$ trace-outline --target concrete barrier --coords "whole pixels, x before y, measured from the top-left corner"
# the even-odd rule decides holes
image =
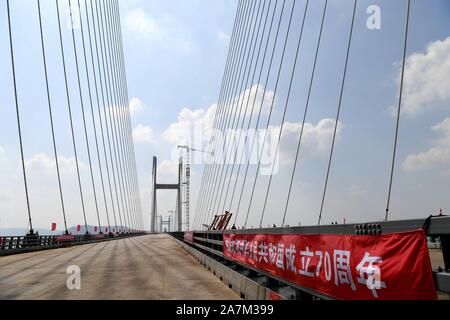
[[[244,284],[245,282],[245,286],[244,291],[246,294],[246,299],[249,300],[259,300],[259,294],[260,284],[250,279],[245,279]],[[244,288],[241,288],[241,292],[242,290]]]
[[[176,238],[177,243],[191,255],[202,265],[219,279],[239,296],[243,299],[248,300],[282,300],[286,298],[271,290],[259,283],[247,277],[212,258],[204,254],[198,250],[177,239]]]

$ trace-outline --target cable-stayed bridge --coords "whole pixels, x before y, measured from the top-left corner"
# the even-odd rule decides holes
[[[424,213],[422,219],[393,220],[391,216],[399,164],[399,150],[412,21],[416,0],[404,0],[395,15],[400,19],[400,67],[392,133],[385,136],[391,145],[390,152],[383,155],[387,168],[382,212],[377,221],[371,222],[362,212],[357,223],[343,219],[342,223],[333,221],[328,214],[337,209],[330,204],[330,192],[347,98],[353,94],[349,89],[355,47],[364,45],[356,34],[366,16],[365,0],[348,0],[344,6],[348,12],[341,17],[339,62],[333,63],[333,75],[337,75],[333,117],[326,119],[328,139],[323,149],[326,155],[316,199],[317,212],[308,213],[317,223],[306,223],[300,213],[297,175],[304,170],[302,160],[310,147],[309,117],[317,117],[314,101],[322,53],[326,48],[326,27],[334,9],[332,1],[246,0],[239,1],[208,147],[196,149],[194,145],[178,146],[185,152],[178,165],[178,181],[173,184],[158,184],[157,159],[153,159],[152,199],[150,212],[143,212],[134,147],[121,26],[119,2],[115,0],[32,1],[39,41],[39,55],[31,56],[39,65],[49,123],[58,198],[45,200],[59,203],[60,213],[47,234],[38,234],[35,221],[40,217],[32,201],[35,190],[30,186],[25,153],[32,143],[24,138],[23,114],[30,111],[23,98],[26,86],[18,61],[29,54],[15,40],[21,26],[17,18],[21,8],[6,0],[1,9],[6,28],[7,61],[2,62],[9,75],[18,144],[28,231],[26,235],[0,236],[0,271],[0,290],[2,298],[79,299],[271,299],[435,299],[450,293],[450,220],[442,210],[436,214]],[[75,210],[69,205],[61,172],[65,162],[55,115],[65,113],[76,178],[74,182],[80,210]],[[282,183],[276,178],[283,160],[283,137],[293,125],[287,119],[292,110],[300,117],[292,150],[291,167]],[[209,161],[204,167],[195,208],[190,218],[192,152],[202,153]],[[158,212],[157,190],[177,191],[176,211],[167,220]],[[80,163],[80,149],[87,154],[87,164]],[[49,67],[49,59],[59,59],[58,68]],[[88,171],[88,181],[83,181],[82,166]],[[298,99],[299,85],[304,92],[304,99]],[[112,277],[117,281],[114,287],[105,280]],[[308,28],[312,21],[317,25],[313,32]],[[151,224],[146,227],[145,216],[150,216]]]

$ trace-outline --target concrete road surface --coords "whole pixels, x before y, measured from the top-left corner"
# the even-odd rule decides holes
[[[179,246],[169,235],[153,235],[74,247],[5,257],[0,257],[0,299],[79,299],[83,300],[92,299],[154,299],[184,300],[197,299],[201,300],[222,299],[230,300],[239,298],[236,294],[200,265]],[[81,273],[81,290],[68,290],[67,281],[71,275],[66,273],[69,266],[79,266]]]

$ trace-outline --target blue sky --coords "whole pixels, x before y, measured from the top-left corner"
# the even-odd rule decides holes
[[[237,2],[229,0],[151,1],[120,1],[122,27],[138,169],[146,223],[149,224],[151,164],[153,154],[159,156],[161,181],[174,182],[176,164],[172,159],[173,147],[188,140],[192,126],[197,125],[207,128],[211,123],[219,93]],[[324,222],[380,220],[384,215],[395,119],[391,111],[397,100],[399,67],[401,62],[406,1],[360,0],[358,8],[339,133],[324,213]],[[391,217],[395,219],[425,217],[442,209],[450,211],[450,203],[447,195],[450,188],[450,55],[450,4],[445,0],[412,0],[411,27],[406,75],[405,100],[402,113]],[[301,159],[294,182],[292,202],[287,216],[287,224],[316,224],[336,111],[352,7],[352,1],[330,0],[308,115],[304,144],[301,148]],[[17,0],[12,2],[20,100],[23,116],[25,151],[30,177],[32,207],[38,226],[47,227],[53,222],[61,223],[56,180],[54,170],[38,31],[36,3],[28,0]],[[21,177],[10,72],[5,4],[0,10],[0,56],[2,63],[0,79],[0,197],[1,227],[26,226],[26,215]],[[282,161],[279,173],[274,177],[264,224],[280,224],[280,210],[284,203],[308,87],[323,1],[312,1],[307,18],[294,80],[294,87],[287,111],[287,121],[280,151]],[[73,153],[71,148],[57,40],[55,6],[53,1],[43,0],[44,26],[51,79],[51,89],[57,121],[58,147],[65,166],[63,180],[65,193],[68,199],[69,224],[80,224],[80,207],[73,171]],[[270,124],[275,128],[279,126],[285,102],[305,1],[298,0],[295,7],[293,24],[287,45],[287,52]],[[89,188],[86,149],[82,144],[81,114],[75,101],[77,134],[85,189]],[[381,7],[382,30],[370,30],[366,27],[367,7],[375,3]],[[158,205],[162,214],[175,208],[175,194],[160,193]],[[203,166],[195,165],[192,184],[194,209],[201,178]],[[257,201],[252,206],[250,226],[258,223],[263,201]],[[76,102],[76,88],[73,70],[73,58],[68,54],[71,94]],[[256,199],[263,197],[268,181],[268,177],[259,177],[257,185]],[[294,2],[287,0],[281,34],[286,34],[288,12]],[[89,218],[95,223],[92,196],[87,198]],[[272,70],[267,87],[268,95],[274,88],[276,73]],[[254,82],[236,90],[235,95],[258,84]],[[276,48],[275,65],[279,64],[282,48]],[[67,15],[67,2],[61,1],[61,12]],[[243,197],[244,209],[248,206],[249,196],[247,191]],[[256,169],[253,165],[248,173],[252,182]],[[238,225],[245,214],[239,212]],[[64,30],[67,47],[69,32]],[[235,203],[230,205],[231,212],[237,207]],[[275,11],[280,12],[281,0]]]

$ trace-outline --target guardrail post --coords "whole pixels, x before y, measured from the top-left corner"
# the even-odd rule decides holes
[[[296,300],[311,301],[313,300],[313,296],[312,295],[300,290],[296,289],[295,292],[295,296]]]
[[[24,238],[22,246],[25,247],[32,247],[37,245],[38,243],[40,246],[40,238],[38,235],[34,234],[29,234]]]

